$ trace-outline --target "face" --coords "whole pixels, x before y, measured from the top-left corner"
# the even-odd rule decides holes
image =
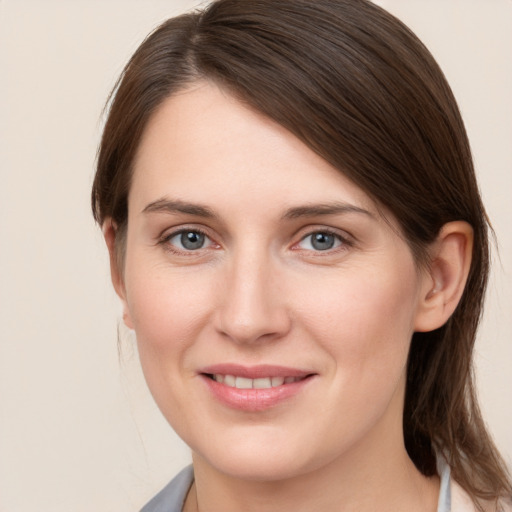
[[[124,271],[120,292],[125,305],[125,321],[136,331],[142,368],[152,394],[165,417],[202,462],[227,474],[253,479],[279,479],[347,461],[366,450],[381,454],[400,443],[405,368],[410,340],[418,319],[420,298],[425,292],[425,280],[392,219],[384,220],[368,196],[286,130],[249,109],[212,84],[200,83],[167,99],[150,120],[138,150],[129,198],[129,214]]]

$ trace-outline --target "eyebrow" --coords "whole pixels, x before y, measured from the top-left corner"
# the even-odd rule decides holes
[[[288,209],[283,216],[283,219],[296,219],[306,217],[311,217],[354,213],[363,214],[373,218],[374,216],[371,212],[360,207],[348,203],[340,202],[329,202],[331,203],[314,204],[295,207]]]
[[[348,203],[340,202],[325,203],[305,205],[290,208],[282,215],[282,219],[287,220],[320,216],[336,215],[340,214],[353,213],[363,214],[373,218],[375,216],[370,212],[362,208]],[[180,213],[192,215],[205,218],[216,218],[215,213],[209,208],[199,204],[187,202],[180,200],[173,200],[162,198],[148,204],[142,211],[142,213]]]
[[[183,213],[205,218],[213,218],[216,216],[210,208],[201,205],[178,200],[159,199],[148,204],[142,211],[142,213]]]

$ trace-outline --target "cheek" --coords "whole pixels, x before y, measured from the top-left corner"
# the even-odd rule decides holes
[[[336,378],[351,382],[354,389],[376,390],[386,382],[392,383],[398,380],[406,364],[409,347],[413,331],[417,299],[417,278],[413,263],[405,263],[398,267],[402,272],[397,272],[394,266],[384,266],[387,272],[382,271],[383,266],[378,266],[374,272],[370,267],[360,271],[353,268],[336,280],[326,281],[322,287],[315,287],[309,297],[303,315],[309,319],[306,325],[330,355],[337,372]]]
[[[126,284],[128,308],[136,335],[140,363],[148,386],[157,404],[168,421],[178,429],[181,421],[182,401],[187,394],[187,386],[195,374],[190,362],[190,355],[193,351],[194,343],[201,335],[201,331],[208,322],[210,311],[210,290],[201,278],[203,286],[199,286],[199,276],[174,273],[159,266],[137,266],[135,259],[133,269],[144,269],[144,272],[134,271],[126,271]]]
[[[179,358],[195,336],[203,328],[210,314],[212,287],[207,279],[198,272],[188,271],[175,271],[165,263],[152,261],[143,255],[133,254],[131,259],[127,259],[125,278],[128,310],[136,333],[142,362],[150,357],[163,362],[162,355],[173,355],[167,361]]]

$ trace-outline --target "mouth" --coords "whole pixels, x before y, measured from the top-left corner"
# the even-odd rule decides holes
[[[199,373],[213,397],[230,408],[250,412],[258,412],[270,409],[294,397],[300,396],[303,391],[318,374],[298,369],[267,365],[262,365],[254,367],[247,367],[230,364],[226,365],[217,365],[204,369]]]
[[[286,376],[275,376],[252,378],[227,374],[220,374],[203,374],[207,377],[217,382],[226,386],[241,389],[268,389],[278,387],[287,384],[291,384],[306,379],[310,375],[306,375],[302,377]]]

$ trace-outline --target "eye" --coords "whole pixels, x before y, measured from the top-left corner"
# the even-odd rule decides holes
[[[322,251],[339,248],[345,241],[338,235],[327,231],[317,231],[307,235],[299,242],[298,247],[305,250]]]
[[[184,230],[172,234],[166,238],[166,242],[177,249],[183,251],[194,251],[208,247],[213,244],[209,237],[202,232],[197,230]]]

